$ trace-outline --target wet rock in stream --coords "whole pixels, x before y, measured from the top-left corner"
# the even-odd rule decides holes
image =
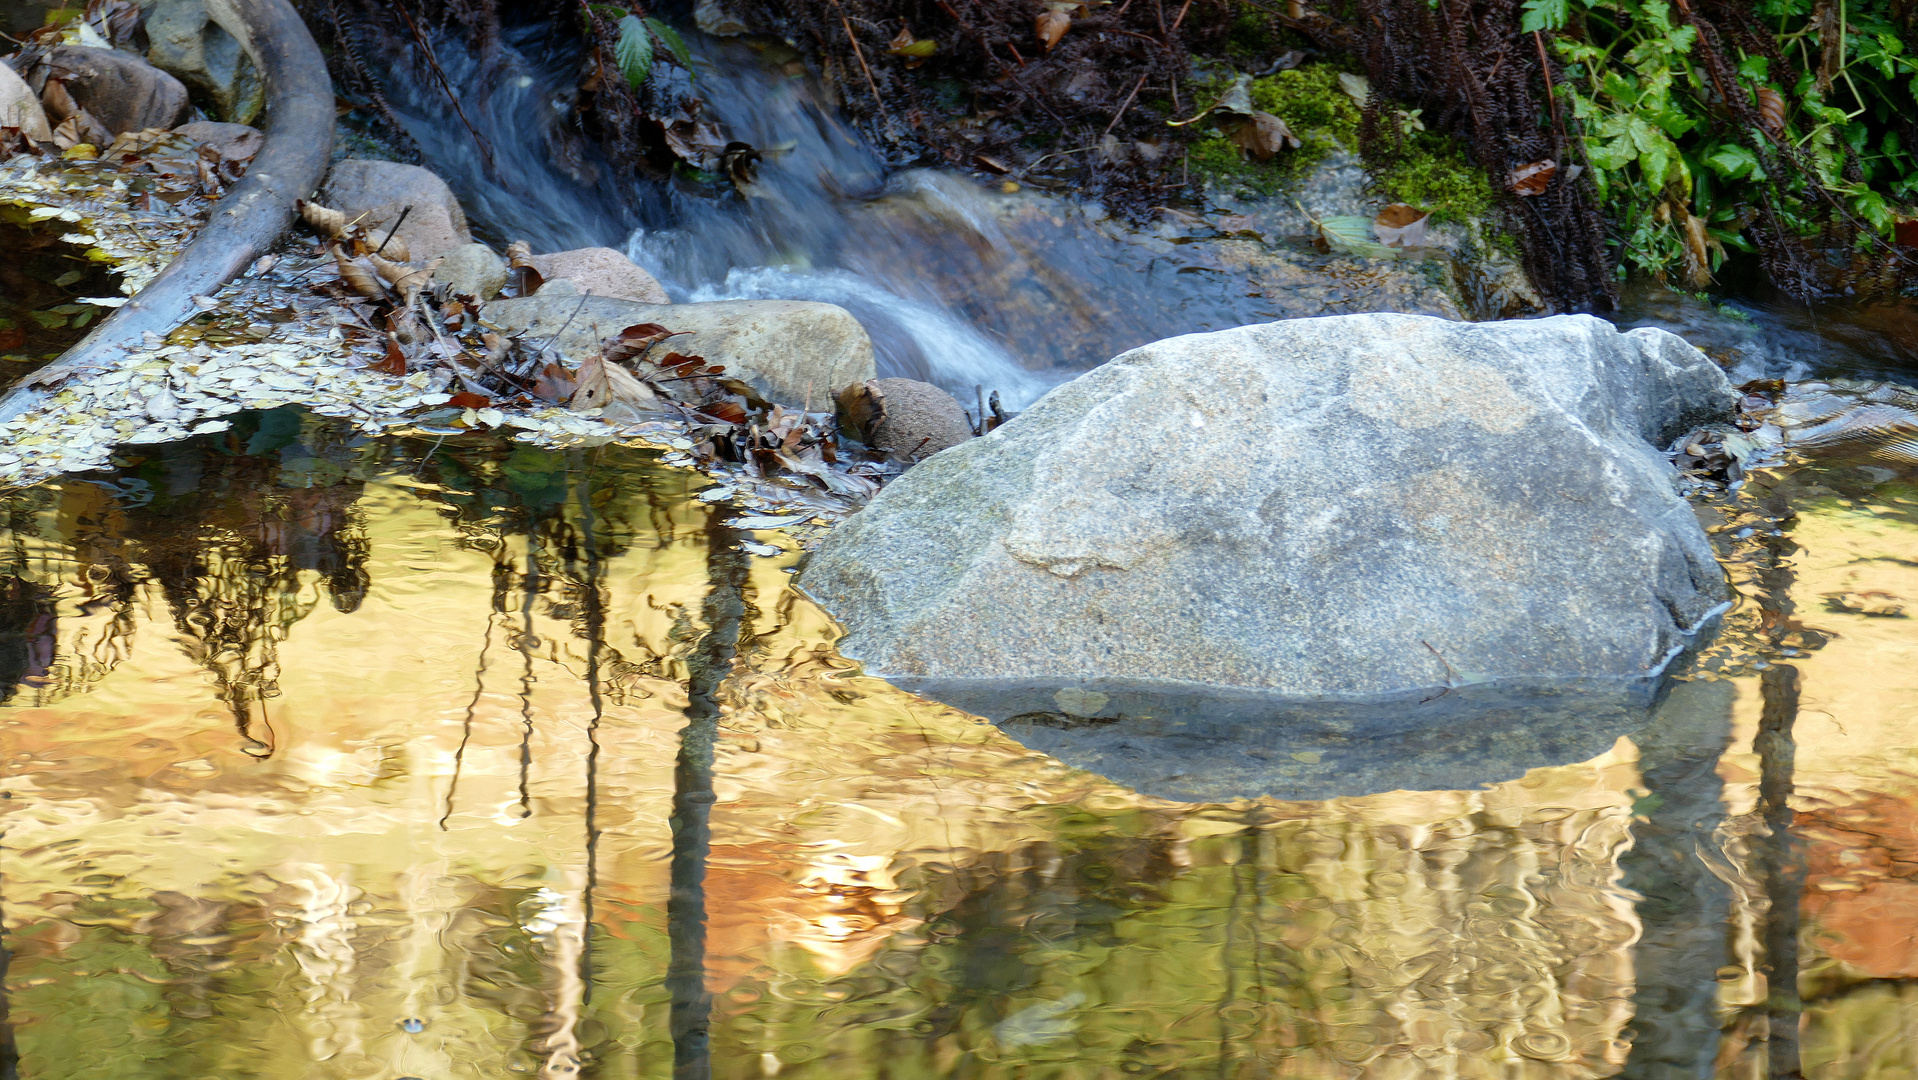
[[[335,164],[326,178],[320,201],[383,237],[394,228],[414,260],[427,259],[473,242],[464,211],[445,181],[425,168],[393,162],[348,158]]]
[[[872,344],[861,324],[845,309],[829,304],[800,301],[720,301],[666,306],[564,292],[543,292],[538,296],[494,301],[482,309],[485,322],[536,339],[553,338],[552,345],[574,363],[598,351],[602,340],[633,324],[656,323],[689,336],[670,339],[672,349],[724,367],[727,373],[748,383],[772,401],[815,408],[828,407],[838,389],[877,377]]]
[[[1716,366],[1677,337],[1654,329],[1624,333],[1585,315],[1486,325],[1378,313],[1282,322],[1170,339],[1126,354],[1056,390],[1003,428],[923,461],[825,540],[801,584],[849,628],[841,650],[897,684],[1001,721],[1033,713],[1172,724],[1290,724],[1300,701],[1435,701],[1487,683],[1529,687],[1526,693],[1640,694],[1726,599],[1724,577],[1660,447],[1694,423],[1728,415],[1735,396]]]
[[[594,247],[531,256],[530,263],[545,281],[567,280],[573,283],[579,292],[589,292],[596,296],[654,304],[668,304],[669,298],[657,280],[621,252],[606,247]]]

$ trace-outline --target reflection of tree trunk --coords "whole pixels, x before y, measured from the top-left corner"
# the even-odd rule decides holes
[[[9,996],[6,990],[7,983],[6,978],[9,972],[11,953],[4,940],[0,940],[0,1080],[18,1080],[18,1058],[9,1009]]]
[[[1726,812],[1716,770],[1729,737],[1735,684],[1703,681],[1675,684],[1650,725],[1633,737],[1640,750],[1641,785],[1648,793],[1637,806],[1644,820],[1633,828],[1633,846],[1621,859],[1623,883],[1641,896],[1635,910],[1642,929],[1634,951],[1633,1026],[1636,1030],[1624,1076],[1633,1080],[1675,1080],[1707,1075],[1714,1061],[1720,1026],[1718,969],[1725,963],[1726,927],[1732,891],[1699,855],[1698,837],[1710,834]]]
[[[1799,1077],[1798,1036],[1801,1009],[1797,987],[1799,908],[1805,880],[1802,862],[1793,849],[1791,796],[1795,751],[1793,728],[1799,704],[1798,670],[1788,665],[1777,665],[1765,671],[1761,681],[1763,709],[1753,747],[1760,760],[1758,812],[1769,829],[1771,842],[1761,849],[1759,868],[1770,905],[1765,934],[1768,983],[1767,1010],[1770,1072],[1773,1077]]]
[[[710,840],[710,814],[714,796],[712,768],[720,709],[715,695],[731,669],[741,630],[746,565],[734,531],[716,518],[709,528],[708,572],[711,585],[701,615],[707,629],[689,661],[687,718],[676,763],[672,819],[671,891],[668,906],[669,964],[665,983],[671,996],[670,1032],[674,1045],[674,1080],[708,1080],[711,1075],[709,1032],[711,1001],[705,978],[706,917],[703,885]]]

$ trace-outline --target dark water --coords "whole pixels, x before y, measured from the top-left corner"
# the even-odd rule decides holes
[[[754,557],[694,476],[617,446],[557,454],[508,443],[373,442],[285,411],[188,443],[140,450],[119,468],[9,496],[1,644],[7,1006],[22,1077],[467,1077],[1746,1076],[1887,1077],[1913,1069],[1911,916],[1918,913],[1918,637],[1900,605],[1918,592],[1918,486],[1877,466],[1785,466],[1753,478],[1753,498],[1711,512],[1741,599],[1722,638],[1654,712],[1565,757],[1511,761],[1490,783],[1437,791],[1380,747],[1361,795],[1315,800],[1166,801],[1061,764],[971,718],[864,677],[833,652],[834,626],[788,585],[796,552]]]

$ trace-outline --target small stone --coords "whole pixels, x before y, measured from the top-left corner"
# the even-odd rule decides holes
[[[447,253],[432,274],[434,284],[446,295],[472,297],[482,301],[489,300],[498,294],[506,282],[508,271],[507,263],[487,245],[476,242],[456,247]]]
[[[349,158],[334,165],[325,182],[319,201],[345,214],[349,220],[359,219],[378,243],[384,239],[407,206],[412,208],[397,230],[414,260],[424,260],[473,242],[463,210],[445,182],[426,168],[392,162]]]
[[[199,102],[220,119],[238,124],[249,124],[261,114],[265,101],[265,85],[240,42],[210,17],[204,0],[157,0],[147,13],[144,25],[150,43],[146,59],[179,79]]]
[[[897,460],[920,461],[938,452],[963,443],[972,437],[972,426],[963,408],[950,394],[931,384],[902,378],[872,380],[865,385],[878,402],[877,419],[869,434],[869,444]]]
[[[596,296],[655,304],[668,304],[669,299],[657,280],[619,251],[603,247],[570,250],[535,256],[531,259],[532,266],[545,281],[570,280],[582,291]]]
[[[110,49],[61,46],[53,48],[33,70],[34,84],[61,83],[61,91],[41,90],[50,121],[57,125],[83,109],[112,135],[155,128],[170,129],[185,121],[190,108],[187,90],[176,78],[133,55]]]

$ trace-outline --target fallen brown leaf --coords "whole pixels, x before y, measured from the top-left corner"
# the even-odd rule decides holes
[[[1510,190],[1521,196],[1536,196],[1545,192],[1557,171],[1557,164],[1548,160],[1535,162],[1520,166],[1513,170],[1509,183]]]
[[[1373,232],[1384,245],[1408,248],[1424,246],[1427,238],[1427,224],[1430,213],[1400,202],[1386,206],[1373,220]]]
[[[1249,114],[1245,122],[1238,125],[1229,136],[1230,140],[1248,151],[1258,160],[1267,160],[1283,149],[1300,146],[1300,140],[1292,134],[1283,120],[1269,113],[1255,111]]]

